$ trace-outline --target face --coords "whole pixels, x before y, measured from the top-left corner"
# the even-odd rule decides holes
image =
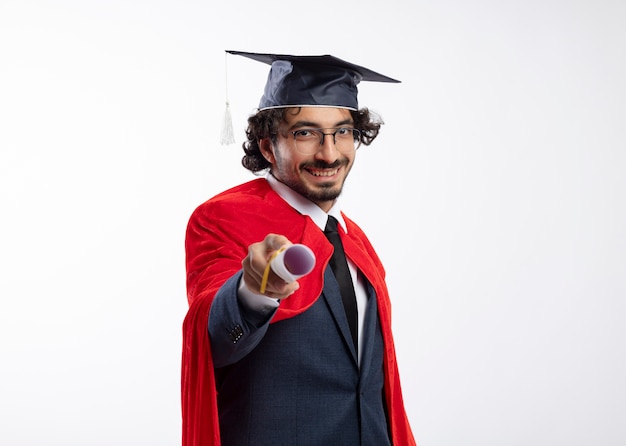
[[[295,142],[291,131],[309,128],[319,128],[326,129],[339,127],[352,126],[353,122],[350,111],[346,109],[321,107],[303,107],[299,109],[288,109],[285,115],[286,122],[282,123],[277,136],[276,144],[272,144],[269,138],[261,142],[261,151],[268,161],[272,164],[271,171],[274,177],[294,190],[315,203],[326,212],[331,208],[335,200],[340,194],[346,178],[353,164],[356,151],[345,153],[339,152],[335,146],[332,136],[326,136],[323,143],[315,154],[304,155],[296,150]]]

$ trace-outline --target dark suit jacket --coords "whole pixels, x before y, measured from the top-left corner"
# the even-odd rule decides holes
[[[303,314],[269,325],[272,314],[262,315],[246,314],[237,300],[237,288],[241,273],[230,279],[218,293],[212,305],[209,320],[211,344],[216,371],[221,438],[223,446],[282,446],[368,445],[381,446],[390,445],[383,395],[383,344],[374,291],[370,286],[362,343],[363,347],[360,368],[350,334],[337,283],[328,267],[324,279],[325,285],[322,297]]]

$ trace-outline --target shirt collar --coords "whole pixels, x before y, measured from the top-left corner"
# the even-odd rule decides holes
[[[324,232],[329,214],[336,218],[344,231],[347,233],[346,225],[342,215],[339,200],[336,200],[329,212],[325,213],[321,208],[311,201],[276,179],[272,174],[268,174],[266,178],[273,190],[292,207],[302,214],[309,216],[318,227]]]

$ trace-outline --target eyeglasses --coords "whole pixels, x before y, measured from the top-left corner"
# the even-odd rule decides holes
[[[358,149],[361,143],[361,133],[358,129],[342,127],[338,128],[329,128],[325,129],[317,128],[306,128],[288,132],[293,135],[296,148],[301,154],[310,155],[316,153],[324,143],[325,136],[332,136],[334,145],[339,152],[346,153],[350,153]],[[325,134],[325,130],[330,132]]]

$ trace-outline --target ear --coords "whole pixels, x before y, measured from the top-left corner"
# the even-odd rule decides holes
[[[265,138],[264,138],[259,141],[259,148],[262,154],[267,161],[272,164],[275,162],[275,159],[273,151],[273,147],[271,143],[271,141],[269,137]]]

